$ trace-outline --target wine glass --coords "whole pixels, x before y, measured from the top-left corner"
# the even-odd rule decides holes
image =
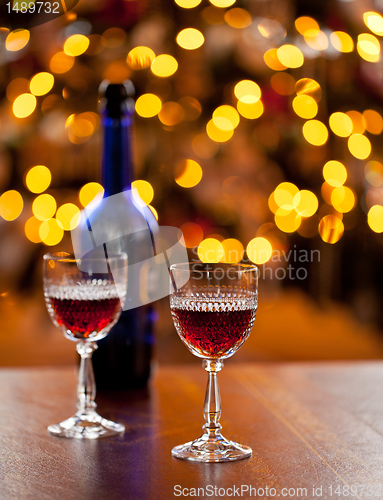
[[[48,427],[49,432],[59,437],[94,439],[116,435],[124,431],[124,426],[101,417],[96,411],[95,395],[96,390],[91,357],[97,346],[96,342],[106,336],[111,328],[117,321],[121,313],[127,289],[127,255],[123,253],[108,254],[94,250],[81,259],[77,259],[67,252],[49,253],[44,256],[43,275],[44,295],[48,311],[54,324],[59,327],[67,338],[76,342],[76,348],[81,358],[77,391],[77,410],[75,415],[60,423]]]
[[[233,355],[248,337],[254,323],[258,300],[257,284],[258,270],[255,266],[236,264],[210,264],[199,262],[185,263],[170,266],[171,289],[170,298],[171,312],[176,329],[182,341],[193,354],[203,359],[202,365],[208,373],[208,379],[204,405],[204,416],[203,435],[195,440],[173,448],[172,455],[177,458],[198,462],[221,462],[238,460],[250,457],[252,453],[251,448],[228,440],[222,436],[220,423],[221,407],[217,376],[223,365],[223,360]]]

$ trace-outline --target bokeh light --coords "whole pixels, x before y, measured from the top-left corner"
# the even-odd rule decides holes
[[[213,118],[216,118],[221,117],[226,119],[230,122],[232,126],[231,128],[234,129],[237,127],[240,121],[240,117],[237,111],[234,107],[227,105],[222,105],[220,106],[214,110],[213,114]]]
[[[133,196],[136,202],[141,206],[145,206],[150,204],[154,197],[154,190],[152,186],[148,181],[144,180],[134,180],[131,185]]]
[[[307,119],[312,119],[317,115],[318,111],[318,106],[314,98],[308,95],[301,94],[295,97],[292,103],[293,108],[296,114],[302,118]],[[295,91],[295,84],[294,89]]]
[[[242,102],[248,104],[256,103],[261,97],[261,90],[258,84],[253,81],[249,80],[242,80],[235,85],[234,89],[234,93],[237,99]]]
[[[352,190],[345,186],[335,187],[331,194],[331,203],[338,212],[342,213],[346,213],[350,211],[354,208],[356,200],[355,196]]]
[[[288,69],[286,68],[288,67],[281,63],[278,57],[277,50],[279,50],[275,48],[271,48],[264,53],[264,60],[267,66],[275,71],[282,71]]]
[[[344,53],[349,53],[353,51],[354,49],[354,44],[353,40],[350,35],[344,32],[340,31],[335,31],[330,34],[330,41],[334,48],[338,51]]]
[[[382,15],[376,12],[370,12],[365,12],[363,15],[363,19],[367,27],[374,33],[379,36],[383,36],[383,19]]]
[[[27,172],[25,180],[26,185],[29,190],[33,193],[41,193],[46,190],[49,186],[52,178],[50,170],[46,166],[38,165],[33,167]]]
[[[175,0],[175,2],[178,6],[186,9],[190,9],[195,7],[199,5],[200,4],[202,0]]]
[[[47,94],[52,88],[54,84],[54,79],[53,75],[47,72],[40,72],[33,76],[30,82],[30,92],[36,96],[41,96]]]
[[[301,216],[294,210],[289,210],[282,208],[278,208],[275,214],[274,219],[276,226],[282,231],[286,233],[291,233],[295,231],[300,227],[301,221]]]
[[[258,264],[262,264],[266,262],[271,258],[272,254],[272,247],[270,243],[266,238],[262,237],[256,237],[251,240],[248,244],[246,248],[246,252],[249,258],[253,263]]]
[[[237,263],[241,261],[243,257],[244,253],[244,248],[241,242],[234,238],[228,238],[221,242],[224,250],[224,255],[222,261],[226,263]]]
[[[334,160],[330,160],[324,165],[323,170],[323,176],[326,182],[330,185],[334,187],[339,187],[343,185],[347,179],[347,170],[345,166],[341,162]]]
[[[295,20],[295,27],[300,34],[304,36],[314,36],[318,34],[320,30],[319,25],[316,20],[308,16],[301,16]]]
[[[10,190],[3,193],[0,197],[0,217],[7,221],[12,221],[18,218],[22,211],[24,206],[23,198],[19,192],[15,190]]]
[[[74,57],[66,54],[66,53],[62,51],[57,53],[51,58],[50,63],[50,68],[52,72],[58,74],[62,74],[70,70],[73,66],[75,61]]]
[[[295,91],[295,86],[296,82],[293,76],[284,72],[280,72],[273,75],[270,81],[271,85],[275,92],[281,95],[292,95]]]
[[[219,117],[211,119],[206,126],[206,132],[209,138],[214,141],[219,143],[226,142],[231,139],[234,133],[234,129],[230,121],[226,118],[227,123],[231,125],[231,127],[225,130],[219,127],[215,123]],[[218,123],[222,122],[222,118]]]
[[[23,118],[27,117],[32,114],[36,107],[37,102],[35,96],[29,93],[25,93],[17,97],[13,103],[13,111],[14,115],[18,118]]]
[[[327,215],[322,218],[319,224],[318,230],[322,240],[328,243],[333,244],[340,240],[342,236],[344,231],[344,227],[343,223],[341,219],[334,215]]]
[[[30,39],[30,32],[26,29],[16,29],[8,34],[5,42],[5,46],[8,51],[17,51],[23,49],[28,43]]]
[[[182,225],[181,225],[180,229],[183,234],[185,246],[187,248],[193,248],[199,245],[203,239],[204,234],[202,228],[196,223],[188,222]]]
[[[372,148],[371,143],[367,137],[361,134],[352,134],[348,140],[348,148],[350,152],[355,158],[362,159],[366,159],[371,153]]]
[[[380,135],[383,130],[383,119],[381,115],[377,111],[370,109],[363,111],[363,117],[365,121],[367,131],[375,135]]]
[[[296,82],[296,91],[297,95],[308,95],[315,99],[316,102],[319,102],[321,100],[322,94],[321,88],[319,84],[316,80],[309,78],[302,78]]]
[[[365,169],[365,178],[371,185],[375,187],[379,187],[383,185],[383,165],[381,162],[374,160],[367,162]]]
[[[297,186],[292,183],[288,182],[281,182],[277,187],[274,192],[274,201],[278,207],[287,210],[292,210],[294,207],[294,197],[298,194],[299,190]]]
[[[65,41],[64,45],[63,50],[66,55],[74,57],[83,54],[87,49],[89,45],[89,39],[85,36],[80,34],[76,34],[71,36]]]
[[[53,218],[51,218],[42,222],[39,231],[39,235],[43,243],[48,246],[53,246],[58,244],[62,239],[64,235],[64,231],[59,221]]]
[[[94,201],[97,202],[103,198],[104,192],[104,188],[99,183],[95,182],[89,182],[82,187],[79,193],[79,200],[83,207],[85,207]]]
[[[288,68],[297,68],[302,66],[304,62],[304,57],[302,51],[298,47],[289,44],[285,44],[277,49],[277,56],[279,60],[282,64]]]
[[[373,35],[364,33],[359,35],[358,34],[357,50],[359,55],[365,60],[369,62],[378,62],[380,59],[380,43],[378,39]]]
[[[161,109],[162,103],[160,98],[154,94],[148,93],[140,96],[136,101],[136,111],[138,115],[145,118],[149,118],[153,117],[157,115]]]
[[[187,50],[194,50],[202,46],[204,42],[204,37],[202,33],[198,30],[193,28],[187,28],[178,33],[176,40],[179,46]]]
[[[136,46],[128,53],[127,60],[128,65],[133,69],[136,70],[144,69],[150,67],[156,56],[155,52],[151,48],[144,46]]]
[[[35,217],[40,220],[44,221],[53,217],[55,213],[57,208],[57,204],[55,199],[52,195],[48,194],[42,194],[35,198],[32,204],[32,211]]]
[[[256,119],[260,117],[263,113],[264,111],[264,107],[262,101],[260,100],[254,103],[246,103],[240,100],[237,103],[237,109],[240,114],[245,118],[250,119]]]
[[[29,240],[34,243],[39,243],[41,242],[41,238],[39,232],[42,221],[38,219],[34,216],[32,216],[27,220],[25,224],[24,229],[25,234],[28,239]]]
[[[177,124],[183,120],[185,115],[184,109],[182,107],[179,103],[170,101],[163,104],[158,114],[159,119],[164,125],[169,126],[173,126]]]
[[[369,227],[375,232],[378,233],[382,233],[383,231],[383,206],[379,205],[375,205],[370,208],[370,209],[368,213],[368,219],[367,219]]]
[[[328,137],[328,130],[326,126],[322,122],[318,120],[308,120],[303,126],[302,132],[305,138],[309,143],[313,145],[318,146],[324,145],[327,141]]]
[[[80,219],[80,210],[75,204],[71,203],[65,203],[58,208],[56,215],[57,220],[61,225],[64,230],[69,231],[76,228],[79,223]]]
[[[328,47],[329,44],[328,39],[326,35],[323,31],[319,31],[317,34],[313,35],[309,34],[305,35],[305,41],[309,47],[315,50],[320,51],[325,51]]]
[[[353,130],[353,123],[350,117],[346,113],[340,112],[335,112],[330,115],[329,120],[329,124],[331,129],[334,133],[340,137],[349,137]]]
[[[172,75],[177,71],[178,67],[178,63],[176,59],[172,56],[167,54],[161,54],[154,59],[151,64],[151,70],[156,76],[161,77],[168,77]]]
[[[205,263],[215,263],[219,262],[223,259],[225,254],[224,249],[221,242],[214,238],[207,238],[202,240],[198,247],[197,253],[200,260]]]
[[[299,215],[303,217],[310,217],[315,214],[318,208],[319,204],[318,200],[315,194],[308,190],[301,190],[294,196],[293,203],[294,208]]]
[[[235,2],[237,0],[209,0],[212,5],[219,8],[226,8],[232,6]]]
[[[252,23],[252,18],[250,14],[247,10],[240,8],[233,8],[225,13],[224,18],[227,24],[232,27],[239,29],[245,28]]]
[[[190,159],[187,159],[180,162],[177,166],[175,172],[175,180],[178,185],[185,188],[191,188],[197,185],[201,181],[203,173],[201,166],[195,161]]]
[[[362,113],[359,112],[355,110],[351,110],[345,113],[351,119],[353,126],[352,132],[355,134],[363,134],[365,131],[366,127],[366,123]]]
[[[7,99],[11,102],[13,102],[19,95],[30,92],[29,91],[29,81],[25,78],[16,78],[10,82],[7,87],[6,91]]]

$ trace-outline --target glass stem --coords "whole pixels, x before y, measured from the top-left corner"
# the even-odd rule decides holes
[[[92,354],[97,348],[97,344],[93,342],[78,342],[76,348],[81,358],[77,390],[77,396],[78,400],[77,405],[77,410],[76,414],[79,416],[94,413],[96,406],[95,400],[96,392],[96,388],[92,363]]]
[[[220,431],[222,427],[219,421],[221,414],[221,404],[220,395],[217,377],[217,374],[223,366],[223,361],[219,360],[213,360],[203,359],[203,366],[208,373],[208,379],[204,404],[204,415],[205,423],[203,427],[204,433],[213,438],[220,434]]]

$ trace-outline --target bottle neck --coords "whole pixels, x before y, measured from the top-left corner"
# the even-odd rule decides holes
[[[130,189],[133,178],[132,143],[133,114],[129,112],[125,112],[122,116],[116,117],[112,117],[104,110],[102,121],[104,133],[102,165],[102,181],[105,192],[105,196],[110,196],[121,192],[127,189]]]

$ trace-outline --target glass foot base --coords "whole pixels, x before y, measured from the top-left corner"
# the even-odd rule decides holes
[[[95,412],[87,415],[76,415],[58,424],[50,425],[47,430],[52,434],[59,437],[83,439],[97,439],[107,437],[115,436],[125,431],[124,425],[113,422],[102,417]]]
[[[251,457],[252,453],[252,448],[227,440],[221,434],[211,437],[204,435],[199,439],[174,447],[172,450],[172,454],[175,458],[197,462],[223,462],[240,460]]]

